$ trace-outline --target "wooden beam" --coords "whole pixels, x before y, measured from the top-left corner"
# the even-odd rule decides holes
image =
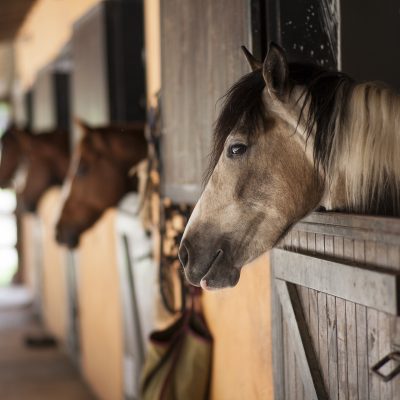
[[[272,354],[273,370],[274,392],[274,397],[277,399],[285,399],[285,368],[284,357],[283,322],[282,309],[276,284],[275,283],[275,279],[274,269],[271,268],[272,273],[271,286],[272,314],[272,333],[273,349]]]
[[[276,278],[303,286],[372,308],[395,315],[399,315],[399,281],[400,275],[398,271],[394,271],[361,267],[356,264],[348,264],[328,260],[313,256],[277,249],[273,249],[271,258]]]
[[[305,318],[301,307],[301,303],[295,286],[282,280],[276,279],[275,282],[281,303],[283,316],[288,326],[289,337],[293,344],[293,348],[295,352],[298,369],[302,377],[306,399],[314,400],[328,400],[328,396],[324,385],[323,380],[317,359],[315,354]]]

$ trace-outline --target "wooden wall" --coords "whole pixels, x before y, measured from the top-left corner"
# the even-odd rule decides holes
[[[78,254],[79,265],[78,288],[82,366],[84,375],[95,393],[102,400],[122,400],[123,380],[123,336],[122,327],[121,296],[117,264],[115,228],[115,210],[109,210],[93,228],[84,234]]]
[[[274,283],[278,289],[280,303],[274,303],[274,351],[277,397],[288,400],[317,398],[342,399],[400,399],[400,376],[385,382],[372,372],[372,367],[385,356],[398,348],[400,341],[400,324],[398,304],[398,275],[400,267],[400,248],[399,244],[400,224],[399,219],[332,213],[314,213],[295,225],[279,246],[281,249],[273,250]],[[285,300],[282,284],[292,286],[298,295],[291,297],[292,304]],[[395,363],[391,362],[379,371],[387,375],[395,367]],[[314,387],[309,378],[311,374],[322,383],[323,388]],[[296,319],[292,318],[291,307],[296,308]],[[296,338],[298,332],[302,335],[302,346]],[[318,396],[310,395],[317,390]],[[312,351],[316,361],[312,361]],[[328,394],[323,397],[323,390]]]
[[[210,0],[189,2],[185,0],[166,0],[161,2],[161,43],[162,65],[163,146],[165,194],[174,201],[194,203],[200,195],[202,176],[207,164],[213,124],[221,104],[218,100],[223,96],[231,85],[245,73],[250,72],[240,48],[241,44],[251,48],[250,9],[248,0]]]
[[[240,281],[236,288],[212,292],[203,292],[203,302],[206,318],[214,338],[214,345],[211,396],[211,400],[240,400],[244,399],[261,400],[273,400],[272,363],[272,355],[270,295],[270,273],[268,255],[264,255],[242,270]]]
[[[42,296],[43,318],[47,329],[53,335],[65,346],[67,342],[68,324],[67,282],[67,264],[66,249],[60,246],[55,242],[54,231],[55,223],[59,208],[60,188],[52,188],[44,194],[40,201],[38,213],[40,218],[42,247],[41,251],[42,255]]]

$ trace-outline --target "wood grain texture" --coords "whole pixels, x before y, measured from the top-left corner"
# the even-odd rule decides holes
[[[67,345],[68,324],[69,324],[68,316],[67,279],[67,264],[66,249],[57,244],[55,240],[54,231],[55,222],[59,207],[60,193],[60,188],[52,188],[44,194],[39,204],[39,215],[41,220],[43,244],[42,250],[42,262],[43,302],[43,315],[46,326],[53,335],[65,346]]]
[[[314,213],[296,225],[282,242],[288,251],[278,257],[273,253],[272,262],[276,277],[300,284],[297,288],[307,324],[317,356],[322,379],[329,393],[329,399],[393,399],[399,397],[400,389],[400,378],[396,377],[386,384],[371,372],[371,367],[391,351],[399,349],[400,337],[400,318],[376,308],[376,302],[359,303],[353,296],[357,287],[358,277],[353,289],[345,293],[341,289],[337,292],[325,292],[332,283],[331,277],[328,285],[311,283],[319,277],[326,282],[320,269],[312,269],[316,260],[335,260],[331,265],[332,270],[348,265],[351,270],[369,273],[390,274],[397,280],[397,273],[400,269],[400,221],[396,219],[358,216],[333,213]],[[347,286],[349,277],[338,274],[338,281],[341,288]],[[373,295],[373,288],[377,283],[376,279],[371,279],[371,287],[363,295],[366,299]],[[388,297],[388,301],[395,301],[398,293],[396,288]],[[391,361],[384,369],[385,374],[395,366]],[[291,379],[291,375],[285,371],[285,379]],[[290,334],[290,330],[286,330],[283,335]],[[284,347],[288,338],[283,338]],[[286,381],[285,388],[291,383]],[[387,293],[386,288],[381,294]]]
[[[205,292],[203,298],[203,305],[206,318],[214,339],[214,348],[211,393],[211,400],[227,399],[232,400],[252,399],[273,400],[272,358],[270,280],[270,269],[267,255],[264,255],[243,269],[241,278],[237,286],[233,289],[210,292]]]
[[[231,85],[249,70],[240,49],[241,44],[248,46],[251,44],[249,6],[247,0],[224,0],[220,1],[208,0],[202,1],[166,0],[161,2],[161,29],[163,128],[164,159],[166,192],[175,201],[195,202],[200,192],[202,176],[207,164],[213,125],[221,105],[220,99]]]
[[[82,356],[82,367],[83,373],[96,395],[103,400],[114,399],[119,400],[123,398],[123,345],[122,314],[120,284],[117,265],[116,243],[115,236],[115,226],[116,210],[108,210],[92,229],[84,233],[79,251],[79,263],[78,292],[80,315],[80,332]]]

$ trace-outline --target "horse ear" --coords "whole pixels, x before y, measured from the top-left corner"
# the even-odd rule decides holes
[[[288,66],[284,50],[278,45],[272,42],[271,41],[268,53],[263,64],[263,76],[266,83],[267,90],[272,97],[281,100],[285,98],[288,88],[289,73]]]
[[[93,129],[88,123],[77,117],[75,117],[74,120],[75,124],[81,129],[84,134],[85,134],[93,130]]]
[[[262,63],[255,58],[249,51],[245,46],[241,46],[241,50],[242,50],[251,69],[253,71],[257,70],[262,68]]]
[[[89,134],[91,146],[97,151],[103,154],[106,154],[110,152],[110,145],[108,140],[107,139],[107,135],[95,130],[92,130]]]

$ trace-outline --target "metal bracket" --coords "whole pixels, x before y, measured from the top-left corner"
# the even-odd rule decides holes
[[[400,352],[395,351],[397,352],[392,352],[387,355],[384,357],[373,366],[371,368],[372,373],[373,373],[379,377],[383,382],[388,382],[391,380],[400,373]],[[381,373],[380,370],[382,367],[390,361],[396,361],[398,364],[390,373],[386,374]]]

